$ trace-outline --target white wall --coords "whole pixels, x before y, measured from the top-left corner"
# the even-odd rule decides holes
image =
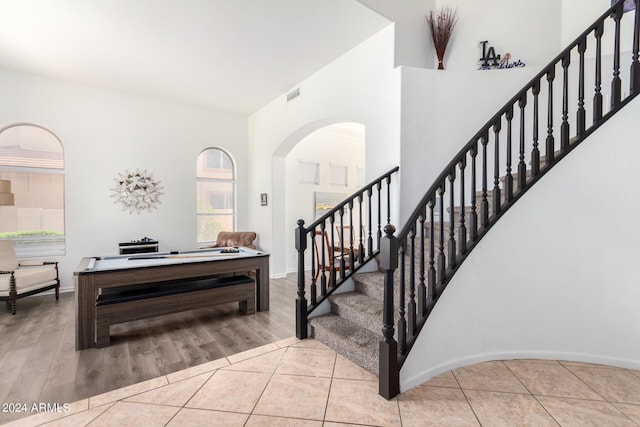
[[[579,28],[583,29],[589,22],[582,23],[584,16],[589,17],[592,5],[580,5],[578,0],[563,0],[561,8],[557,0],[544,0],[533,2],[518,2],[516,6],[512,0],[487,0],[480,2],[476,0],[404,0],[400,6],[396,0],[357,0],[395,23],[395,65],[424,68],[437,68],[437,62],[425,15],[442,7],[447,6],[457,9],[459,19],[445,57],[445,69],[466,70],[476,69],[481,54],[477,44],[483,40],[489,40],[499,54],[510,52],[515,60],[519,58],[531,66],[544,66],[554,55],[549,55],[550,51],[557,54],[565,43],[561,44],[561,17],[571,26],[577,22]],[[598,4],[595,8],[601,13],[607,8]],[[569,15],[579,8],[576,15]]]
[[[425,15],[435,8],[435,0],[403,0],[400,6],[398,0],[357,0],[395,23],[394,65],[399,66],[408,66],[426,68],[434,68],[435,58],[435,53],[426,21]]]
[[[436,1],[435,7],[449,6],[457,9],[459,19],[445,57],[445,71],[402,66],[401,88],[401,172],[403,177],[400,204],[401,222],[407,218],[430,185],[457,152],[511,97],[560,52],[560,14],[556,0],[520,4],[516,7],[508,0],[492,0],[484,2],[469,0]],[[527,65],[523,68],[500,70],[478,70],[480,54],[478,43],[482,40],[489,40],[499,54],[510,51],[513,59],[522,59]],[[540,22],[545,22],[544,31],[540,31]]]
[[[329,124],[349,121],[363,124],[366,129],[366,169],[367,179],[376,177],[399,164],[399,78],[393,66],[394,27],[391,25],[299,84],[300,96],[287,104],[285,94],[249,117],[249,145],[250,161],[249,216],[251,220],[250,227],[259,234],[262,247],[271,252],[271,274],[280,276],[286,272],[285,251],[285,240],[293,241],[294,235],[288,232],[292,224],[285,224],[285,157],[301,139],[316,129]],[[273,203],[266,207],[259,206],[259,193],[268,193]]]
[[[82,257],[118,254],[117,243],[148,236],[159,239],[161,250],[182,250],[195,248],[196,229],[195,220],[195,171],[197,154],[206,147],[215,146],[225,149],[232,155],[238,170],[238,195],[246,194],[248,187],[247,118],[192,107],[119,93],[94,87],[79,85],[2,70],[0,74],[0,90],[5,101],[0,104],[0,127],[23,121],[40,125],[55,133],[63,143],[65,159],[65,197],[66,255],[60,259],[62,288],[73,288],[72,274]],[[129,214],[113,203],[111,189],[119,172],[138,169],[150,171],[164,188],[157,211]],[[238,229],[247,228],[248,216],[246,198],[238,197]]]
[[[534,358],[584,361],[640,369],[640,311],[640,265],[637,260],[640,249],[640,229],[637,225],[637,213],[640,208],[640,191],[634,183],[640,181],[640,170],[634,165],[640,153],[636,136],[640,131],[640,101],[636,99],[595,133],[545,176],[496,224],[470,255],[449,284],[424,327],[401,372],[401,389],[405,390],[449,369],[488,360],[519,358]]]
[[[357,167],[364,169],[365,165],[365,150],[364,131],[360,138],[355,138],[323,133],[321,129],[306,137],[290,151],[286,159],[286,229],[285,234],[291,238],[285,239],[287,272],[297,271],[297,252],[295,248],[293,236],[295,231],[297,220],[303,219],[308,226],[315,220],[314,214],[315,192],[344,193],[344,198],[356,192],[363,185],[358,185],[357,176]],[[320,167],[320,184],[300,183],[298,179],[299,160],[318,162]],[[348,166],[348,185],[343,187],[330,184],[330,164],[336,164]]]
[[[560,5],[561,9],[561,46],[566,46],[586,30],[586,28],[602,15],[607,9],[611,7],[611,0],[594,0],[587,2],[580,0],[562,0]]]
[[[610,1],[602,0],[586,4],[576,4],[576,0],[564,0],[563,4],[562,37],[563,46],[570,44],[611,7]],[[615,22],[611,17],[607,17],[603,31],[602,42],[603,64],[603,82],[607,82],[612,74],[613,64],[610,58],[613,54],[615,43]],[[633,44],[633,31],[635,15],[632,10],[623,14],[620,27],[620,47],[623,59],[626,53],[631,53]],[[594,34],[592,30],[586,42],[590,49],[586,54],[587,57],[595,57],[595,39]],[[623,66],[622,73],[623,77],[626,70]]]
[[[497,54],[511,53],[513,59],[520,59],[529,66],[537,67],[546,65],[563,47],[560,43],[561,24],[559,2],[555,0],[541,0],[533,2],[502,0],[436,0],[436,7],[449,6],[457,9],[459,18],[444,58],[445,70],[474,70],[478,68],[481,51],[478,43],[487,39],[490,45],[494,46]]]
[[[402,67],[402,125],[401,171],[404,178],[410,175],[411,179],[402,179],[401,190],[402,197],[400,210],[402,222],[408,217],[429,187],[455,155],[506,102],[510,99],[540,70],[536,67],[529,67],[501,70],[474,71],[438,70],[430,70]]]

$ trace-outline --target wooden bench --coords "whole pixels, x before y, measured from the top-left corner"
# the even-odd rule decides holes
[[[246,314],[254,314],[256,309],[256,291],[254,279],[246,275],[236,275],[232,276],[182,279],[177,281],[149,283],[133,285],[103,288],[97,298],[96,303],[96,348],[110,346],[110,326],[116,324],[200,308],[208,307],[214,305],[235,302],[239,302],[239,309]]]

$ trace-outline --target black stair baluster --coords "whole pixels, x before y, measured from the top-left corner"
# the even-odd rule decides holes
[[[456,252],[455,229],[455,217],[454,194],[455,168],[455,166],[450,173],[448,178],[450,187],[449,214],[449,232],[448,249],[448,253],[449,267],[451,268],[455,267],[456,263]]]
[[[531,157],[531,172],[534,177],[538,175],[540,170],[540,162],[539,139],[539,104],[540,82],[540,78],[533,84],[532,91],[534,98],[533,125],[533,147]]]
[[[435,239],[434,214],[435,206],[434,199],[429,199],[427,203],[429,211],[429,258],[428,263],[429,265],[427,278],[428,280],[428,292],[427,307],[436,299],[437,291],[436,280],[435,257]]]
[[[380,248],[380,240],[382,237],[382,233],[381,226],[382,222],[381,209],[381,202],[382,204],[381,195],[381,191],[382,185],[380,181],[377,184],[377,189],[378,195],[377,199],[378,205],[378,216],[377,237],[377,247]]]
[[[368,227],[367,248],[367,257],[373,257],[373,235],[372,212],[372,199],[373,187],[369,187],[367,190],[367,197],[368,201],[367,205],[368,215]]]
[[[613,58],[613,79],[611,85],[611,110],[615,109],[621,102],[621,90],[620,67],[620,23],[623,12],[623,3],[625,2],[620,1],[612,13],[611,16],[615,23],[614,49]]]
[[[579,137],[584,134],[586,127],[586,114],[584,106],[585,104],[584,100],[585,94],[585,53],[587,45],[587,40],[585,36],[578,44],[579,59],[578,92],[578,107],[576,115],[576,136]]]
[[[321,264],[321,296],[325,297],[327,293],[327,285],[326,268],[327,264],[326,255],[325,255],[328,251],[326,247],[326,221],[322,221],[320,225],[320,231],[322,236],[320,240],[321,240],[320,250]]]
[[[355,233],[353,226],[353,199],[350,199],[348,203],[349,213],[349,234],[348,238],[349,242],[349,266],[350,272],[354,270],[355,261],[354,248],[353,246]]]
[[[438,266],[438,283],[443,284],[446,279],[446,259],[444,249],[445,239],[444,230],[445,226],[444,219],[444,201],[445,183],[441,182],[438,189],[439,199],[439,243]]]
[[[410,244],[409,284],[409,300],[407,308],[408,313],[407,324],[407,333],[411,338],[415,335],[417,331],[415,292],[415,263],[416,259],[415,246],[415,237],[416,235],[415,222],[409,234]]]
[[[427,290],[425,284],[425,229],[426,211],[426,207],[423,207],[419,218],[420,234],[420,248],[419,271],[418,301],[418,317],[421,319],[426,316],[426,308]]]
[[[465,222],[465,177],[466,157],[466,153],[461,159],[459,163],[460,171],[460,217],[458,231],[458,249],[460,254],[463,255],[467,250],[467,232]]]
[[[481,143],[483,148],[482,157],[482,187],[481,212],[481,225],[484,229],[488,226],[489,220],[489,205],[487,197],[487,153],[488,135],[488,131],[484,134],[481,139]]]
[[[310,304],[314,307],[317,303],[317,285],[316,270],[317,266],[316,257],[316,251],[312,249],[311,252],[311,275],[310,298]],[[309,234],[313,240],[317,232],[315,227],[311,229]],[[306,233],[305,236],[306,239]]]
[[[521,193],[526,185],[526,175],[527,169],[525,161],[525,109],[527,102],[527,92],[524,92],[518,102],[518,105],[520,109],[520,133],[519,148],[518,179],[518,191]]]
[[[547,74],[548,89],[547,126],[546,149],[546,168],[550,167],[554,160],[555,142],[553,134],[553,82],[555,78],[555,65],[550,69]]]
[[[595,27],[594,33],[596,40],[595,74],[595,91],[593,103],[593,123],[596,124],[602,119],[603,113],[603,98],[601,84],[602,86],[602,38],[604,30],[604,25],[603,21],[599,21]]]
[[[339,221],[340,225],[339,232],[339,239],[340,243],[339,252],[339,260],[340,278],[344,281],[345,273],[345,269],[346,265],[344,253],[345,242],[344,239],[344,208],[342,205],[339,210]],[[332,233],[331,247],[331,253],[339,249],[334,242],[334,238]],[[332,232],[333,234],[334,229],[332,227]],[[334,284],[336,283],[332,282]]]
[[[382,184],[379,180],[377,186],[376,184],[376,188],[378,191],[378,230],[377,235],[378,247],[380,247],[380,239],[382,239]]]
[[[499,186],[500,182],[500,175],[499,152],[499,136],[501,129],[501,117],[493,124],[494,138],[494,185],[492,194],[493,204],[493,211],[494,215],[499,213],[501,209],[501,191]]]
[[[633,45],[632,61],[630,73],[630,95],[640,90],[640,64],[639,60],[640,40],[640,0],[635,0],[635,13],[634,22]]]
[[[330,287],[335,286],[336,280],[336,276],[335,255],[334,251],[336,247],[335,242],[335,214],[332,214],[329,219],[330,221],[330,238],[329,247],[327,251],[329,255],[330,259],[330,273],[329,282],[328,286]]]
[[[358,235],[359,235],[358,258],[358,263],[363,265],[364,261],[364,240],[363,216],[362,210],[363,198],[363,193],[359,193],[358,196],[359,220],[358,222],[359,226]]]
[[[391,209],[391,198],[390,196],[391,192],[390,187],[390,183],[391,179],[388,175],[386,179],[387,189],[387,225],[391,224],[390,223]]]
[[[505,118],[507,122],[507,131],[506,135],[507,139],[506,156],[506,172],[504,184],[505,203],[510,203],[513,197],[513,186],[512,163],[512,129],[513,109],[513,105],[510,105],[507,109],[505,113]]]
[[[406,350],[406,337],[407,325],[405,315],[405,280],[406,250],[406,239],[404,239],[400,242],[399,249],[399,264],[400,269],[399,288],[399,309],[398,313],[399,317],[397,322],[398,344],[400,354],[404,354]]]
[[[469,220],[470,240],[475,241],[477,237],[478,222],[476,200],[477,196],[476,181],[476,159],[478,152],[478,144],[475,140],[471,147],[470,151],[471,159],[472,159],[471,166],[471,211]]]
[[[564,152],[569,146],[569,140],[570,126],[568,122],[569,111],[569,96],[568,92],[569,84],[568,68],[570,64],[570,52],[562,59],[563,77],[563,87],[562,110],[562,120],[560,132],[561,138],[561,150]]]
[[[336,270],[336,224],[335,213],[329,217],[329,222],[331,225],[331,233],[329,233],[329,261],[331,268],[329,271],[329,287],[335,286],[338,272]]]

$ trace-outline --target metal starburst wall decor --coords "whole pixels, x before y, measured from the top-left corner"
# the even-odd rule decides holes
[[[135,211],[138,215],[143,211],[150,211],[157,208],[157,204],[160,203],[159,196],[163,194],[160,190],[164,189],[159,185],[160,181],[154,180],[153,175],[145,170],[141,172],[138,169],[134,172],[125,171],[119,174],[119,177],[115,178],[116,185],[111,190],[115,193],[110,196],[116,199],[113,203],[119,203],[123,206],[123,211],[127,211],[131,214]]]

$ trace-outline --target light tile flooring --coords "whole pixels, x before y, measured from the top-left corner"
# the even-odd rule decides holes
[[[640,426],[640,371],[571,362],[518,360],[488,362],[450,371],[389,401],[377,395],[377,379],[315,340],[301,341],[291,338],[73,403],[60,412],[42,412],[9,424],[16,426],[220,426],[335,426],[356,425],[379,426],[552,426]]]

